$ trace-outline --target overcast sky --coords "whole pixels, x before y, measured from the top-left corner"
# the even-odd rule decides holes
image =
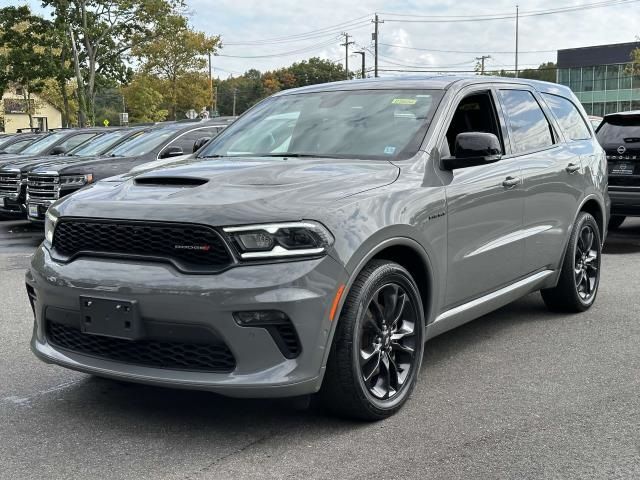
[[[222,36],[224,46],[214,60],[214,75],[219,77],[236,76],[251,68],[263,71],[287,65],[314,55],[344,64],[344,48],[339,33],[344,31],[352,35],[355,43],[351,50],[372,49],[371,33],[373,13],[377,11],[385,22],[380,29],[380,55],[380,69],[405,69],[415,66],[434,69],[473,70],[474,58],[484,53],[493,57],[486,62],[489,69],[512,69],[514,65],[515,35],[515,19],[473,22],[411,23],[396,20],[433,20],[435,16],[459,16],[515,13],[515,2],[508,0],[495,0],[482,5],[476,0],[409,0],[405,1],[391,0],[303,0],[187,0],[192,25],[199,30]],[[640,1],[625,4],[542,16],[520,18],[520,68],[536,66],[545,61],[556,61],[556,49],[634,41],[640,34]],[[594,3],[599,0],[542,0],[532,1],[520,0],[521,13]],[[18,3],[27,3],[36,11],[43,12],[38,1],[18,0]],[[360,67],[360,56],[351,55],[350,70]],[[0,0],[0,6],[15,4],[17,0]],[[367,52],[367,66],[373,66],[373,57]],[[403,17],[390,14],[409,15]]]

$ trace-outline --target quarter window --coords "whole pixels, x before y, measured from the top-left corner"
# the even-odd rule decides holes
[[[590,139],[591,135],[587,126],[582,116],[574,104],[570,101],[557,95],[547,94],[541,94],[556,117],[567,138],[573,140],[581,140]]]
[[[500,93],[508,123],[511,129],[512,145],[513,153],[520,153],[544,149],[554,145],[551,127],[537,101],[531,92],[524,90],[500,90]]]

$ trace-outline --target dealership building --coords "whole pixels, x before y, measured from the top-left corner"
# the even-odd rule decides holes
[[[631,52],[636,48],[640,48],[640,41],[620,44],[614,44],[570,49],[558,50],[557,55],[557,82],[570,87],[584,106],[588,114],[601,116],[605,114],[621,111],[640,110],[640,74],[631,75]]]

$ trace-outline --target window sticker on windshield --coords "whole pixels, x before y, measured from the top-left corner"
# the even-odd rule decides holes
[[[386,146],[384,149],[384,154],[391,155],[392,155],[395,153],[396,149],[396,147],[394,146]]]
[[[399,105],[413,105],[417,103],[417,100],[415,99],[400,98],[396,98],[392,100],[392,104]]]

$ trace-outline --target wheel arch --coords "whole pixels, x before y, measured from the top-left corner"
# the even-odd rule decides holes
[[[587,212],[593,216],[600,227],[600,240],[603,245],[606,237],[608,219],[603,205],[594,194],[585,198],[581,204],[574,218],[574,225],[578,215],[582,212]]]

